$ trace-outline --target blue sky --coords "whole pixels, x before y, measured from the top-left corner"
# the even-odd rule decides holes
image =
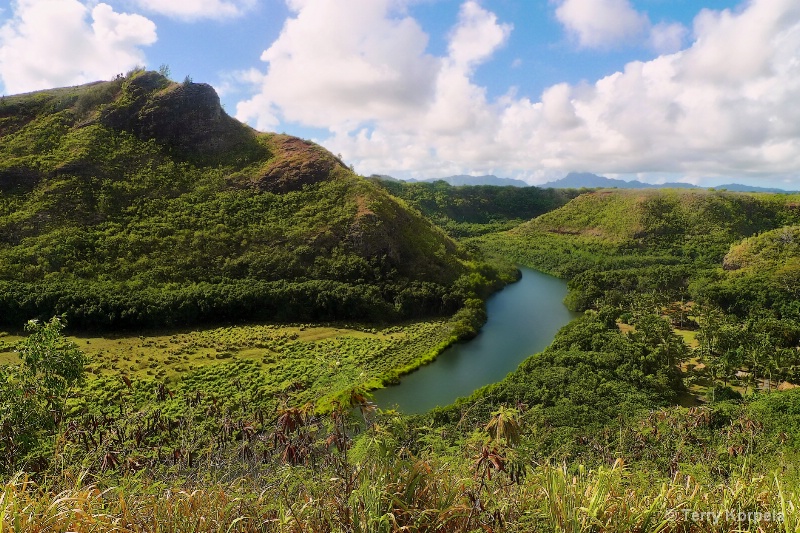
[[[186,77],[215,86],[228,113],[262,130],[280,131],[312,139],[341,155],[361,173],[423,178],[462,173],[488,173],[540,183],[576,170],[652,182],[682,180],[711,185],[734,181],[800,189],[800,65],[800,4],[794,0],[306,0],[15,0],[0,3],[0,90],[6,94],[107,79],[138,64],[154,69],[166,63],[177,82]]]

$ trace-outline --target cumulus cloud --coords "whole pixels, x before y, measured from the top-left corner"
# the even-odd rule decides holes
[[[398,119],[425,104],[434,94],[436,73],[440,66],[437,59],[426,53],[428,37],[415,20],[400,13],[394,0],[353,0],[343,3],[338,0],[291,0],[287,3],[294,15],[287,20],[278,39],[262,54],[261,59],[269,64],[267,71],[261,78],[259,94],[237,105],[237,115],[243,120],[251,120],[259,127],[273,127],[278,118],[317,127],[348,126],[378,117],[382,119]]]
[[[649,44],[652,49],[659,53],[672,53],[680,50],[689,32],[685,26],[679,23],[669,23],[663,22],[653,26],[650,31]]]
[[[471,171],[536,179],[560,171],[579,170],[612,174],[649,173],[680,174],[688,178],[722,175],[732,176],[787,175],[800,172],[800,92],[800,5],[794,0],[753,0],[737,11],[702,11],[695,20],[690,47],[643,62],[631,62],[622,70],[593,83],[554,85],[537,99],[517,96],[513,91],[493,100],[473,78],[474,70],[506,41],[510,29],[475,2],[465,2],[451,33],[447,56],[431,57],[417,43],[426,38],[414,21],[397,15],[386,0],[345,31],[345,44],[335,44],[336,51],[322,50],[324,61],[310,52],[307,38],[324,29],[305,20],[326,15],[326,0],[291,0],[301,6],[276,43],[264,54],[270,68],[260,81],[258,95],[240,105],[240,116],[264,123],[288,121],[329,129],[332,135],[322,143],[335,152],[340,152],[363,173],[434,176]],[[375,30],[390,37],[379,52],[374,51]],[[379,91],[390,78],[403,90]],[[355,71],[347,67],[352,60],[357,66]]]
[[[580,45],[589,48],[610,46],[637,38],[643,34],[650,24],[646,15],[640,13],[633,8],[628,0],[563,0],[556,10],[556,18],[577,38]]]
[[[109,4],[99,3],[92,7],[77,0],[18,0],[12,6],[12,16],[0,29],[0,77],[7,93],[17,93],[53,87],[77,84],[109,78],[146,61],[141,47],[153,44],[157,40],[155,23],[142,16],[115,12]]]
[[[476,1],[471,0],[464,3],[461,7],[457,24],[450,35],[449,46],[449,60],[461,70],[467,70],[485,61],[501,46],[506,42],[513,28],[511,24],[499,24],[496,15],[483,9]]]
[[[241,16],[256,4],[256,0],[135,0],[141,8],[170,17],[188,21],[203,19],[216,19],[233,18]]]
[[[689,32],[687,28],[680,23],[663,21],[654,25],[645,13],[638,12],[628,0],[558,0],[558,6],[555,11],[556,17],[562,24],[570,35],[574,37],[579,45],[584,48],[610,48],[625,44],[632,45],[645,44],[658,53],[671,53],[681,49]]]

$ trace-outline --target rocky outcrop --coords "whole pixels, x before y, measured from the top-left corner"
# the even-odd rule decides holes
[[[252,184],[261,190],[279,193],[302,189],[304,186],[314,184],[329,179],[331,173],[337,166],[344,168],[343,164],[331,154],[314,143],[297,138],[284,135],[277,135],[272,139],[273,151],[273,157],[268,164]]]
[[[136,134],[143,138],[152,139],[185,153],[206,154],[213,154],[235,149],[242,140],[242,126],[223,111],[218,95],[210,85],[190,83],[179,85],[174,85],[163,91],[155,93],[138,113],[138,119],[136,125]]]
[[[117,130],[129,131],[144,140],[154,140],[172,151],[175,155],[201,164],[214,164],[220,160],[240,159],[243,165],[253,158],[265,155],[266,151],[259,148],[252,131],[226,114],[214,89],[209,84],[185,82],[181,84],[174,83],[157,73],[145,72],[133,78],[124,85],[122,97],[102,111],[100,120],[102,124]],[[250,157],[238,156],[244,152],[248,153]]]

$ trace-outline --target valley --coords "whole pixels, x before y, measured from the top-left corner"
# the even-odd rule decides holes
[[[781,515],[782,522],[749,521],[735,526],[742,531],[800,530],[800,392],[791,385],[800,383],[800,195],[686,189],[570,190],[396,182],[359,176],[319,145],[284,135],[257,132],[227,116],[210,85],[172,82],[161,74],[135,70],[113,81],[3,98],[0,116],[0,322],[7,332],[0,339],[0,530],[255,531],[730,531],[731,522],[710,525],[683,512],[714,508]],[[461,388],[449,355],[476,347],[482,360],[496,350],[505,363],[465,367],[473,381]],[[398,410],[390,409],[393,393],[408,390]],[[518,292],[515,305],[497,303]]]
[[[565,284],[556,278],[522,267],[520,280],[487,299],[487,321],[481,328],[477,337],[469,341],[455,344],[440,354],[435,361],[403,378],[400,384],[375,391],[374,402],[381,408],[397,407],[400,412],[422,414],[436,407],[451,404],[460,397],[468,396],[480,387],[500,381],[533,353],[538,353],[550,343],[557,331],[578,315],[568,311],[562,302],[566,292]]]

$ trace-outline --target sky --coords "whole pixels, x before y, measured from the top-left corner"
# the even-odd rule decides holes
[[[167,65],[173,80],[209,83],[217,89],[226,112],[260,130],[283,132],[314,140],[339,155],[362,175],[383,174],[403,178],[435,178],[458,174],[493,174],[538,184],[575,171],[650,182],[683,181],[710,186],[733,182],[800,190],[800,2],[794,0],[49,0],[0,0],[0,93],[9,94],[110,79],[139,65],[154,70]]]

